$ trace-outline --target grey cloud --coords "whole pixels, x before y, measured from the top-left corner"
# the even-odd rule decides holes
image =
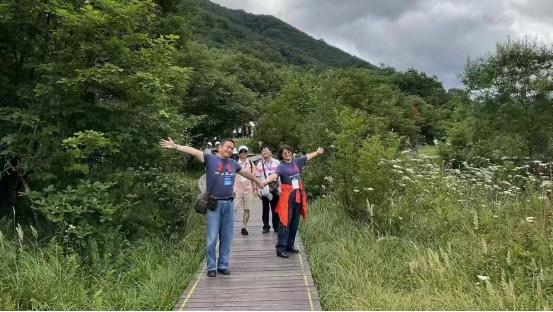
[[[463,70],[467,57],[475,58],[494,51],[496,42],[520,36],[525,30],[516,28],[527,21],[538,21],[551,25],[549,16],[553,13],[553,2],[546,0],[527,1],[517,0],[497,0],[491,1],[469,0],[395,0],[391,1],[383,0],[364,1],[360,0],[275,0],[271,1],[239,0],[217,0],[220,4],[233,8],[240,8],[255,13],[272,14],[316,38],[322,38],[327,42],[376,65],[383,63],[401,70],[412,67],[431,75],[436,75],[443,82],[445,87],[461,87],[457,77]]]
[[[512,9],[518,12],[523,16],[530,18],[534,20],[546,21],[547,23],[551,23],[551,17],[553,14],[553,2],[549,0],[537,0],[529,1],[513,0],[511,4]]]

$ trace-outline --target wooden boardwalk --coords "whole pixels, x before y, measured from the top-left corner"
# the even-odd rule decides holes
[[[277,236],[273,231],[262,235],[261,206],[261,201],[256,199],[250,213],[250,219],[248,226],[249,235],[245,236],[240,234],[242,226],[242,211],[237,211],[235,218],[234,236],[232,245],[230,267],[231,275],[225,276],[219,274],[214,278],[206,277],[205,259],[201,264],[197,274],[191,281],[176,303],[174,310],[317,310],[321,310],[316,288],[314,284],[307,259],[298,233],[296,243],[302,252],[298,254],[290,254],[290,259],[277,258],[275,248]]]

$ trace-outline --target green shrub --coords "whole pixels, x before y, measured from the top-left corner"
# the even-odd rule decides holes
[[[115,251],[123,241],[120,221],[125,212],[137,203],[133,201],[133,196],[129,194],[125,200],[117,202],[109,192],[115,184],[89,181],[83,181],[74,188],[70,186],[63,190],[58,191],[52,185],[41,192],[29,192],[32,203],[32,207],[38,211],[55,226],[55,234],[59,239],[82,255],[87,257],[94,261],[101,254]]]
[[[136,199],[141,203],[130,210],[126,210],[122,217],[122,225],[129,238],[138,238],[150,235],[156,236],[175,237],[185,229],[186,221],[192,211],[192,205],[198,192],[196,179],[177,172],[164,172],[160,167],[140,167],[136,168],[129,168],[125,171],[120,171],[112,176],[112,180],[118,184],[115,193],[122,197],[120,200],[124,200],[124,195],[129,193],[136,194]]]
[[[337,198],[352,215],[373,218],[377,217],[371,207],[376,206],[383,209],[388,204],[387,200],[388,194],[392,191],[391,166],[382,163],[382,160],[394,159],[398,153],[400,142],[397,136],[384,132],[384,122],[381,118],[368,116],[359,112],[345,110],[340,113],[338,120],[341,128],[334,136],[334,152],[330,162],[330,170],[333,174],[327,178],[332,182],[332,189]]]
[[[102,162],[106,156],[118,152],[117,145],[106,138],[103,133],[90,130],[78,132],[72,136],[63,140],[62,144],[70,160],[67,169],[70,172],[80,173],[86,175],[91,173],[93,167]]]

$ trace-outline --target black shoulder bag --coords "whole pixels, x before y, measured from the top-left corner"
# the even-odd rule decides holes
[[[277,181],[273,181],[269,183],[269,190],[272,194],[273,193],[277,192],[279,187],[279,183]],[[265,179],[267,179],[267,177],[265,169],[265,165],[262,159],[262,166]]]
[[[214,182],[208,191],[204,191],[198,198],[196,202],[195,209],[196,212],[201,214],[205,214],[207,213],[207,209],[214,210],[216,210],[215,209],[217,205],[217,199],[211,196],[211,194],[215,186],[218,181],[220,176],[222,175],[222,170],[221,172],[216,178]],[[206,176],[206,185],[207,183],[207,174]]]

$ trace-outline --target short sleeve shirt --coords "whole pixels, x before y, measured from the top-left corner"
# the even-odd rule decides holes
[[[240,165],[234,159],[223,159],[215,155],[204,153],[204,158],[206,174],[206,190],[208,191],[213,188],[211,195],[217,198],[228,198],[233,196],[233,188],[236,175],[241,169]]]
[[[253,188],[252,181],[242,176],[239,176],[235,182],[234,187],[234,191],[238,194],[248,194],[253,192]],[[255,175],[256,170],[253,166],[253,162],[248,159],[244,162],[239,161],[238,159],[238,163],[242,170],[244,170],[251,173]]]
[[[287,163],[283,161],[280,163],[275,172],[280,178],[282,184],[292,184],[292,179],[296,179],[301,183],[301,174],[303,169],[307,162],[307,156],[299,156],[301,157],[294,158],[291,163]]]

